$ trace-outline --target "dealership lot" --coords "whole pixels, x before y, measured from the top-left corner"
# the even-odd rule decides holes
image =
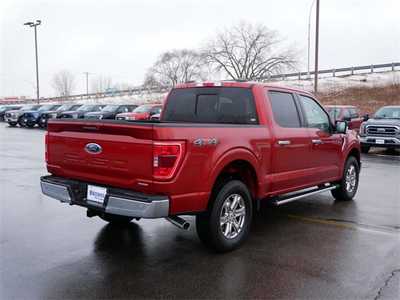
[[[359,191],[354,202],[335,202],[329,194],[314,196],[276,208],[266,206],[256,215],[249,240],[243,247],[232,253],[217,255],[204,248],[198,239],[193,226],[188,232],[180,230],[163,220],[142,220],[123,227],[112,226],[97,218],[86,218],[84,209],[65,205],[41,195],[38,177],[47,173],[44,167],[44,131],[38,129],[10,128],[5,124],[0,122],[0,299],[17,298],[164,298],[168,297],[189,298],[307,298],[319,299],[332,298],[338,299],[365,298],[393,299],[399,296],[400,273],[400,152],[373,151],[362,157],[362,168]],[[194,218],[188,217],[192,224]]]

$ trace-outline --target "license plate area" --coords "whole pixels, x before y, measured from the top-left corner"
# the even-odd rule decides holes
[[[92,185],[87,185],[87,196],[86,194],[87,201],[88,203],[93,204],[99,206],[103,206],[107,193],[107,188],[103,187],[96,186]]]
[[[381,139],[377,139],[375,140],[376,144],[385,144],[385,140]]]

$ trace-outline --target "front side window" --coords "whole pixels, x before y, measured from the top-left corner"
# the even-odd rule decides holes
[[[312,128],[316,128],[320,129],[324,131],[329,131],[330,125],[329,118],[328,116],[318,103],[313,99],[309,97],[301,95],[299,95],[300,101],[302,105],[307,123],[308,127]]]
[[[300,127],[300,121],[298,111],[294,99],[293,94],[285,92],[270,91],[268,94],[270,101],[275,122],[282,127],[292,128],[296,128]]]

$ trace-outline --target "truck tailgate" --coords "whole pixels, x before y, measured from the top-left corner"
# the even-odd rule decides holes
[[[47,164],[49,172],[55,175],[101,184],[138,190],[145,190],[150,187],[152,180],[152,147],[153,127],[152,123],[134,123],[126,124],[111,122],[63,121],[49,121],[47,140]]]

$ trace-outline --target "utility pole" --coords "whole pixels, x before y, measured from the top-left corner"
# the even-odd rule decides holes
[[[315,61],[314,80],[314,94],[317,94],[318,90],[318,60],[319,40],[319,16],[320,4],[320,0],[315,0],[317,1],[316,6],[316,27],[315,46]]]
[[[89,74],[91,73],[87,72],[84,72],[84,73],[86,76],[86,94],[88,99],[89,95],[88,97],[89,94],[88,85],[89,78]]]
[[[39,80],[38,61],[38,56],[37,37],[37,25],[38,27],[41,23],[41,20],[36,20],[36,22],[27,22],[23,24],[34,28],[35,45],[35,49],[36,67],[36,90],[37,102],[38,104],[40,100],[39,89]]]
[[[311,32],[311,21],[312,11],[315,1],[316,0],[313,0],[313,1],[310,7],[308,22],[308,38],[307,43],[308,41],[307,61],[307,78],[310,78],[310,56]]]

